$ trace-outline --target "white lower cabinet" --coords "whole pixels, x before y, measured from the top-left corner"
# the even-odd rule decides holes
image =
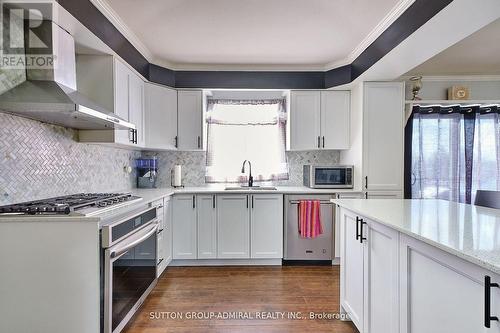
[[[400,249],[401,253],[401,310],[401,333],[425,333],[429,332],[452,333],[496,333],[500,332],[500,321],[490,321],[490,328],[485,327],[486,314],[485,292],[491,296],[489,315],[500,317],[500,288],[492,287],[485,291],[485,277],[489,275],[492,283],[500,283],[500,276],[426,244],[406,236],[402,236]]]
[[[244,194],[233,194],[229,195],[217,195],[217,258],[224,259],[233,259],[250,258],[250,216],[249,212],[250,208],[250,195]]]
[[[251,195],[251,219],[250,223],[251,227],[251,258],[282,258],[283,250],[283,196],[272,194]]]
[[[500,289],[494,285],[487,289],[485,280],[488,275],[493,284],[500,284],[500,276],[448,253],[340,207],[341,255],[341,310],[347,314],[361,333],[427,333],[431,332],[448,333],[500,333],[500,322],[495,320],[486,323],[488,317],[500,317]],[[486,294],[491,298],[488,304]]]
[[[381,333],[395,333],[399,331],[398,300],[398,255],[399,233],[378,223],[374,222],[345,209],[340,208],[341,250],[341,307],[349,316],[360,332]]]
[[[359,240],[359,223],[355,214],[345,209],[341,208],[339,213],[340,217],[341,246],[340,251],[341,260],[340,265],[341,283],[340,290],[341,306],[359,330],[361,332],[363,332],[364,311],[364,293],[363,287],[364,265],[363,265],[365,246]]]
[[[363,232],[364,256],[364,284],[363,288],[365,297],[364,306],[364,332],[381,333],[395,333],[399,332],[399,317],[398,270],[399,258],[398,254],[399,242],[399,232],[378,223],[362,218],[360,223],[364,223]]]
[[[197,259],[197,225],[196,202],[196,195],[175,195],[173,199],[172,215],[173,221],[173,259]]]
[[[279,194],[216,194],[198,194],[194,195],[175,195],[172,200],[173,240],[173,259],[278,259],[283,257],[283,195]],[[169,257],[165,252],[164,257]],[[163,237],[168,237],[167,233]]]
[[[197,259],[213,259],[217,257],[217,226],[216,201],[216,196],[208,194],[209,195],[197,195],[197,235],[198,233],[197,242]]]
[[[171,262],[172,258],[172,202],[171,197],[164,197],[164,223],[163,250],[165,265],[166,266]]]

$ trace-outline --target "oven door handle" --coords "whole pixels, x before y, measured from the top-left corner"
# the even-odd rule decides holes
[[[158,223],[154,223],[150,228],[146,228],[129,237],[131,240],[127,242],[127,244],[121,247],[116,247],[110,251],[110,258],[114,258],[118,257],[139,244],[144,241],[152,235],[157,232]]]

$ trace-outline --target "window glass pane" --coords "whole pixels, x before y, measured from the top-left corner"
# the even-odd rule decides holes
[[[248,168],[245,174],[241,173],[242,164],[245,159],[251,161],[254,181],[259,181],[288,179],[288,169],[285,154],[285,124],[282,118],[280,107],[276,104],[247,104],[243,105],[225,104],[215,104],[207,116],[208,126],[207,164],[206,175],[206,182],[247,182]]]
[[[472,188],[472,202],[474,202],[476,190],[500,190],[500,147],[499,119],[498,114],[477,114],[475,124],[474,147],[473,175]]]
[[[437,198],[458,201],[464,201],[465,197],[465,144],[464,137],[463,116],[459,114],[433,114],[425,115],[415,114],[413,126],[412,159],[412,198]]]

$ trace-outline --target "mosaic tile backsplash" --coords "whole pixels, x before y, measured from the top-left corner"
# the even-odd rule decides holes
[[[181,164],[183,168],[183,182],[185,186],[201,186],[205,184],[205,152],[143,152],[82,143],[76,141],[77,131],[3,113],[0,113],[0,205],[82,192],[105,192],[125,190],[136,186],[135,173],[128,174],[124,170],[124,166],[133,166],[135,159],[141,156],[157,156],[159,160],[159,176],[158,187],[170,187],[170,171],[175,164]],[[302,165],[307,164],[324,164],[337,163],[339,159],[339,151],[308,151],[304,152],[287,152],[289,167],[289,180],[272,183],[276,185],[302,185]]]
[[[116,191],[132,188],[135,184],[135,173],[129,174],[124,171],[124,166],[132,166],[136,157],[140,156],[140,152],[89,144],[80,143],[75,139],[77,132],[73,130],[47,124],[7,114],[0,113],[0,205],[82,192],[103,192]]]
[[[182,164],[182,178],[184,186],[200,186],[205,185],[205,168],[206,152],[179,152],[173,151],[171,152],[144,152],[143,156],[157,156],[160,170],[159,171],[158,187],[170,186],[171,181],[170,172],[175,164]],[[281,185],[298,186],[302,185],[302,169],[304,164],[329,164],[338,163],[340,158],[340,151],[302,151],[298,152],[287,152],[286,154],[289,166],[289,179],[270,183],[274,185]]]

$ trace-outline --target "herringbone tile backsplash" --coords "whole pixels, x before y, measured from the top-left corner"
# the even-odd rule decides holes
[[[169,152],[144,152],[144,155],[151,156],[157,156],[160,168],[159,173],[158,186],[163,187],[170,186],[171,181],[170,172],[176,163],[182,165],[182,177],[184,186],[201,186],[205,185],[205,176],[206,152],[185,152],[171,151]],[[321,164],[326,165],[338,163],[340,158],[339,151],[326,151],[290,151],[286,153],[289,171],[289,179],[271,183],[275,185],[288,186],[299,186],[303,184],[303,164]]]
[[[134,159],[140,156],[140,152],[95,145],[80,143],[75,140],[76,131],[57,126],[50,125],[0,112],[0,205],[24,201],[82,192],[103,192],[116,191],[132,188],[135,183],[135,175],[124,173],[123,166],[133,166]]]
[[[0,113],[0,205],[83,192],[105,192],[125,190],[135,187],[135,172],[128,174],[123,171],[124,166],[134,166],[134,160],[141,156],[141,152],[104,146],[79,143],[76,139],[77,131],[3,113]],[[175,164],[183,164],[183,181],[185,186],[204,186],[206,152],[142,152],[146,156],[156,155],[159,159],[159,178],[158,187],[170,187],[170,171]],[[326,164],[337,163],[339,159],[339,151],[308,151],[304,152],[286,152],[289,165],[289,180],[278,182],[274,185],[302,185],[302,164]]]

